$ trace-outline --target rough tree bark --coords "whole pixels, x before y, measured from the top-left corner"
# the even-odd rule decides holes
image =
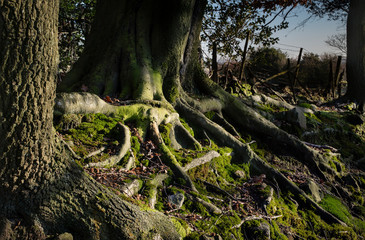
[[[41,239],[66,232],[71,232],[75,239],[154,239],[160,237],[164,239],[180,239],[170,220],[164,215],[141,210],[137,207],[123,201],[93,180],[76,164],[71,160],[58,140],[52,126],[55,91],[55,77],[57,69],[57,38],[58,0],[40,0],[32,1],[0,0],[0,96],[1,100],[0,107],[0,160],[1,164],[0,175],[0,235],[2,239]]]
[[[364,28],[365,26],[365,2],[361,0],[351,0],[350,5],[347,23],[347,69],[348,89],[346,95],[346,97],[357,102],[359,106],[360,111],[365,112],[365,97],[364,93],[365,85],[365,32]]]

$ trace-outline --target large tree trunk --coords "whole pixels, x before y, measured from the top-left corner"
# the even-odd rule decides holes
[[[188,0],[174,1],[167,0],[153,1],[126,1],[108,0],[104,1],[98,1],[97,10],[91,33],[86,43],[84,53],[59,88],[60,91],[80,89],[83,84],[91,91],[100,95],[108,95],[128,98],[150,100],[171,100],[176,97],[180,83],[180,69],[184,62],[188,40],[194,21],[202,19],[202,7],[206,4],[201,0],[193,1]]]
[[[360,110],[364,111],[365,96],[364,92],[365,86],[365,1],[359,0],[350,0],[350,7],[348,16],[347,27],[347,72],[348,88],[346,96],[350,99],[356,101],[359,105]]]
[[[57,36],[58,0],[29,0],[25,1],[9,0],[0,0],[0,99],[0,161],[1,165],[0,174],[0,239],[44,239],[48,236],[69,232],[77,239],[152,239],[159,237],[166,239],[179,239],[174,226],[168,218],[162,214],[142,211],[137,207],[125,202],[89,177],[65,152],[62,145],[56,136],[52,126],[55,91],[55,77],[57,69]]]

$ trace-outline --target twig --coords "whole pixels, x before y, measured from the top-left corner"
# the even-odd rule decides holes
[[[211,140],[205,131],[204,129],[203,131],[204,135],[205,135],[209,142],[209,149],[211,146]]]
[[[319,145],[306,142],[303,141],[303,143],[310,147],[322,149],[328,149],[332,151],[333,152],[338,152],[338,149],[335,148],[331,146],[325,145]]]
[[[222,210],[218,208],[218,207],[213,204],[206,201],[202,199],[191,195],[187,193],[185,193],[185,194],[189,200],[201,203],[208,211],[214,214],[222,214]]]
[[[237,198],[236,198],[221,188],[213,184],[199,178],[197,178],[197,180],[202,182],[206,185],[214,188],[225,194],[232,199],[238,201]]]
[[[77,160],[81,159],[81,157],[77,155],[74,151],[69,145],[69,144],[60,137],[61,142],[65,145],[68,150],[70,151],[74,158],[79,159]]]
[[[231,228],[231,229],[240,228],[243,224],[244,222],[252,220],[256,220],[263,219],[263,218],[273,220],[271,219],[276,219],[282,217],[282,215],[279,215],[270,217],[270,216],[259,215],[257,216],[250,216],[246,217],[243,219],[242,219],[240,223],[232,227]]]
[[[91,157],[99,154],[105,150],[105,147],[104,146],[99,149],[89,154],[84,158],[87,159]]]

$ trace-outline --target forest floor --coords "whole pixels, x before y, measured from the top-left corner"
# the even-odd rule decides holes
[[[181,178],[174,178],[171,170],[161,160],[161,151],[148,134],[143,136],[138,121],[125,122],[122,118],[96,114],[67,114],[55,119],[55,127],[59,135],[73,151],[78,163],[96,180],[124,199],[147,210],[152,208],[169,215],[184,239],[365,239],[365,118],[354,110],[352,104],[333,105],[324,105],[323,99],[298,94],[297,102],[290,110],[265,99],[260,95],[266,88],[260,88],[254,95],[246,94],[234,93],[258,112],[277,126],[304,141],[312,148],[331,159],[329,163],[335,174],[327,182],[314,174],[287,149],[275,148],[275,141],[263,141],[245,133],[238,136],[239,140],[250,146],[254,152],[295,184],[324,209],[343,222],[344,224],[334,224],[321,219],[313,206],[305,203],[304,197],[296,196],[262,174],[250,171],[250,163],[243,163],[237,160],[239,157],[231,148],[218,146],[212,139],[199,137],[199,130],[185,123],[184,119],[180,119],[186,129],[200,142],[202,149],[174,149],[169,142],[169,125],[161,125],[159,130],[166,144],[182,167],[186,167],[197,159],[206,159],[187,171],[198,192],[188,188]],[[129,127],[131,147],[116,166],[96,167],[93,163],[102,162],[118,153],[122,140],[117,126],[119,122]],[[275,92],[275,94],[266,90],[265,94],[271,99],[283,99],[290,103],[290,91]],[[115,105],[121,104],[121,100],[104,97],[105,101]],[[206,113],[210,119],[214,113]]]

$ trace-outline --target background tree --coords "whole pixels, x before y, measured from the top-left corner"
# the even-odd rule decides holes
[[[338,50],[343,54],[347,55],[347,41],[346,34],[342,33],[340,34],[336,34],[328,37],[328,39],[324,42],[331,47],[332,47]]]
[[[360,111],[364,112],[364,96],[362,93],[365,86],[364,67],[364,48],[365,42],[363,34],[362,21],[365,15],[364,12],[365,6],[363,1],[355,0],[337,1],[339,0],[314,0],[309,10],[316,15],[322,17],[327,14],[330,19],[338,20],[339,19],[343,21],[347,20],[347,73],[348,88],[346,93],[345,98],[358,103]]]
[[[95,10],[96,0],[88,0],[84,1],[76,0],[60,0],[59,21],[58,29],[59,41],[59,48],[60,60],[59,67],[61,72],[67,72],[70,70],[71,66],[80,56],[84,46],[86,37],[90,31],[92,22],[95,14]]]
[[[252,71],[258,74],[261,74],[263,78],[266,78],[278,73],[282,71],[285,66],[287,62],[287,57],[283,52],[279,50],[274,48],[263,47],[255,50],[251,51],[249,58],[249,62],[250,62],[249,66],[251,70]]]

